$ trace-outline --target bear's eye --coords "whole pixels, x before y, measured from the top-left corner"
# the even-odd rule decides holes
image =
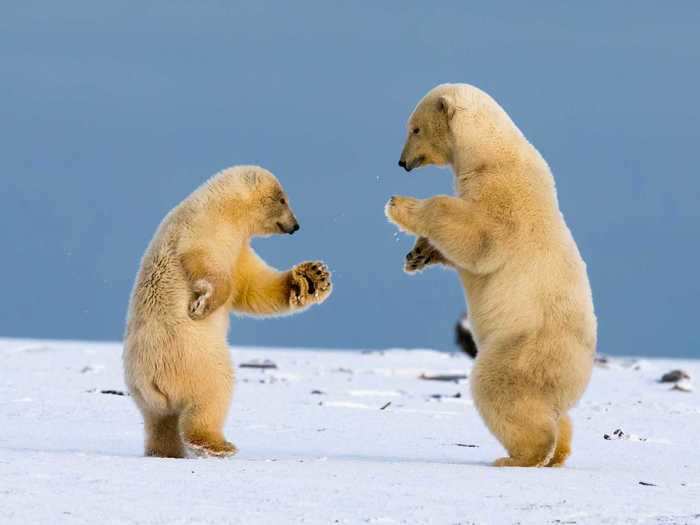
[[[419,134],[420,130],[420,128],[416,127],[412,129],[412,133],[415,135]]]
[[[280,197],[280,202],[282,205],[286,205],[287,202],[285,198],[283,196],[281,199]]]

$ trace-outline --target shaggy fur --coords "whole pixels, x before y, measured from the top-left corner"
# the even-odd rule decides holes
[[[466,84],[448,84],[435,87],[421,100],[409,119],[407,140],[399,164],[408,171],[429,164],[452,166],[455,179],[456,196],[437,196],[423,200],[410,197],[392,197],[386,207],[387,218],[402,230],[418,237],[414,251],[431,254],[426,262],[445,261],[457,270],[466,293],[473,335],[479,350],[471,378],[472,397],[486,425],[510,454],[494,463],[499,466],[555,466],[563,464],[571,450],[571,422],[567,413],[582,395],[590,378],[596,344],[596,321],[586,267],[557,204],[554,180],[546,163],[502,109],[488,94]],[[406,269],[413,272],[425,265],[409,254]]]
[[[236,452],[235,446],[224,438],[223,429],[233,390],[234,374],[227,343],[229,311],[257,316],[274,316],[298,312],[313,304],[323,302],[331,292],[330,273],[322,262],[305,262],[283,273],[270,267],[250,248],[251,237],[294,232],[299,228],[282,187],[271,173],[254,165],[228,168],[211,179],[170,212],[160,225],[143,258],[130,301],[124,345],[124,362],[126,383],[144,419],[146,436],[145,455],[182,458],[186,455],[185,445],[212,455],[229,455]]]

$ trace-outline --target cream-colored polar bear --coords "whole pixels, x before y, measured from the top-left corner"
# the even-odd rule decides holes
[[[252,237],[295,232],[299,227],[281,185],[270,172],[256,166],[241,166],[224,170],[195,191],[165,217],[145,253],[131,297],[125,337],[124,360],[126,383],[144,418],[146,437],[145,453],[150,456],[185,457],[185,444],[213,455],[235,454],[236,447],[225,439],[222,431],[232,395],[234,374],[227,344],[229,311],[253,315],[282,315],[298,312],[315,303],[322,303],[331,293],[330,273],[322,262],[304,262],[285,272],[274,270],[258,257],[249,244]]]
[[[466,84],[445,84],[432,89],[419,103],[408,121],[408,136],[399,164],[408,171],[427,164],[450,165],[454,171],[456,196],[437,196],[423,200],[407,197],[393,197],[386,206],[386,216],[402,230],[418,237],[415,248],[407,255],[406,271],[413,272],[436,262],[456,268],[465,289],[473,332],[479,349],[470,382],[475,403],[487,426],[510,454],[494,463],[499,466],[560,466],[570,453],[572,429],[568,411],[584,393],[590,377],[596,344],[596,321],[586,268],[558,206],[554,181],[546,162],[497,103],[483,91]]]

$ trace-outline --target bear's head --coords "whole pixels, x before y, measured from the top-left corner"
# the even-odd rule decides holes
[[[507,141],[521,135],[506,113],[488,94],[473,86],[466,84],[442,84],[429,91],[420,101],[409,118],[407,128],[407,138],[398,164],[407,171],[426,165],[455,165],[457,161],[478,165],[485,158],[493,159],[502,150]]]
[[[453,116],[454,106],[451,96],[451,85],[442,85],[431,90],[419,103],[409,118],[407,128],[407,138],[398,165],[409,171],[421,166],[434,164],[440,166],[450,163],[451,159],[452,144],[449,122]]]
[[[290,206],[289,200],[281,184],[273,174],[263,168],[256,166],[240,166],[230,171],[230,181],[229,194],[234,195],[234,199],[227,204],[239,225],[245,225],[249,236],[268,236],[276,234],[292,234],[301,228]]]

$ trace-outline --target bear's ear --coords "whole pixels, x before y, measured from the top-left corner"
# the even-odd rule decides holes
[[[445,95],[443,95],[438,98],[437,105],[438,110],[446,115],[448,121],[451,120],[454,115],[455,111],[455,105],[452,99]]]

